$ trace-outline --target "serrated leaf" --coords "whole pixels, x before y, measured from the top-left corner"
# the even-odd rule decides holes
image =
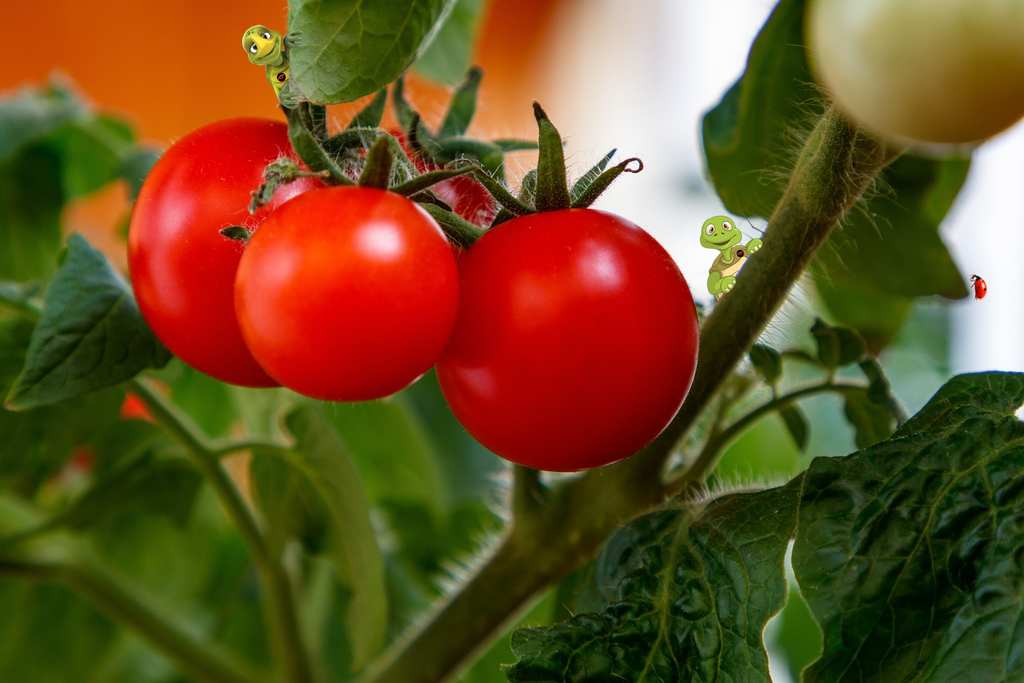
[[[805,451],[808,443],[810,429],[808,420],[801,409],[795,405],[788,405],[783,407],[779,410],[779,414],[785,425],[787,430],[800,451]]]
[[[768,680],[768,660],[761,635],[768,620],[784,605],[786,590],[784,556],[796,517],[799,479],[784,487],[759,492],[728,495],[711,502],[695,521],[687,511],[671,510],[646,515],[623,528],[610,539],[597,563],[597,578],[608,605],[599,613],[580,614],[555,626],[518,630],[512,636],[512,649],[519,659],[507,672],[511,682],[661,681]]]
[[[25,409],[54,403],[122,382],[134,376],[143,369],[163,366],[170,358],[170,354],[155,337],[145,323],[126,283],[113,270],[103,255],[94,249],[78,234],[69,239],[67,253],[45,296],[43,313],[33,332],[23,370],[8,395],[7,406],[16,409]]]
[[[395,79],[423,52],[454,6],[456,0],[410,0],[406,2],[377,2],[369,0],[293,0],[289,4],[289,56],[291,67],[291,88],[301,99],[323,104],[351,101],[380,89]]]
[[[881,174],[877,190],[846,216],[843,225],[818,252],[811,266],[814,282],[833,320],[862,331],[876,351],[890,341],[904,320],[912,297],[936,295],[957,299],[966,295],[963,279],[936,230],[962,184],[968,161],[960,158],[938,159],[905,154]],[[726,208],[734,215],[769,217],[783,191],[801,129],[807,131],[825,107],[821,95],[813,81],[805,53],[803,31],[806,0],[780,0],[756,39],[749,55],[744,75],[726,92],[720,103],[706,114],[703,121],[703,140],[709,175]]]
[[[6,162],[13,158],[20,149],[50,134],[69,122],[86,115],[86,108],[69,90],[59,85],[53,84],[43,89],[23,89],[12,96],[0,102],[0,162]]]
[[[917,415],[902,426],[892,439],[845,458],[815,458],[806,474],[792,563],[802,590],[824,632],[825,654],[803,676],[810,683],[855,680],[867,682],[910,681],[955,681],[962,683],[1020,680],[1024,676],[1020,615],[1024,606],[1024,570],[1019,557],[1024,541],[1024,445],[1024,425],[1013,415],[1024,401],[1024,375],[1013,373],[984,373],[958,376],[946,384]]]
[[[764,344],[754,344],[751,348],[748,354],[750,360],[755,369],[768,385],[773,385],[780,379],[782,372],[782,361],[780,353],[774,349]]]
[[[485,0],[457,0],[448,17],[426,50],[414,65],[415,70],[430,79],[447,84],[454,85],[463,77],[470,65],[476,34],[482,18],[486,4]]]
[[[331,560],[338,580],[351,594],[345,615],[355,668],[361,668],[383,645],[388,625],[388,602],[384,582],[384,563],[370,518],[369,502],[358,472],[337,432],[317,406],[305,405],[294,409],[286,418],[286,425],[296,440],[294,452],[285,463],[273,461],[274,455],[260,454],[254,459],[252,471],[255,497],[271,530],[270,537],[280,547],[290,535],[302,538],[312,550],[321,549]]]

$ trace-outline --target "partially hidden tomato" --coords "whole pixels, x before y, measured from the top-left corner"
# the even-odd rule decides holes
[[[264,166],[279,157],[293,155],[285,124],[262,119],[240,118],[220,121],[198,129],[179,140],[168,149],[146,178],[133,212],[128,241],[129,266],[134,293],[144,317],[162,342],[186,363],[222,381],[248,386],[272,386],[276,384],[258,365],[244,344],[234,311],[233,284],[244,245],[219,234],[222,228],[236,224],[255,230],[276,206],[296,195],[320,184],[307,177],[279,188],[270,203],[251,216],[247,209],[252,191],[261,183]]]
[[[434,220],[411,200],[385,190],[357,187],[333,187],[306,193],[279,207],[249,242],[239,268],[235,289],[237,313],[247,345],[263,368],[278,382],[300,393],[323,400],[348,401],[380,398],[404,388],[434,364],[450,336],[458,305],[458,275],[453,249]]]
[[[482,184],[475,179],[465,176],[458,176],[435,184],[429,188],[436,196],[450,206],[455,213],[466,220],[482,228],[489,227],[498,212],[495,200]],[[423,154],[416,153],[408,144],[404,132],[393,128],[389,133],[398,140],[407,154],[420,172],[438,171],[439,165],[426,159]]]
[[[971,143],[989,138],[1024,117],[1024,1],[1011,0],[814,0],[807,3],[807,50],[816,74],[842,110],[857,122],[883,136],[902,142],[945,143]]]
[[[695,369],[698,340],[696,310],[687,284],[669,254],[644,230],[618,216],[591,209],[572,209],[521,216],[492,228],[460,260],[462,301],[453,336],[437,367],[442,390],[456,417],[483,444],[506,459],[538,469],[570,472],[602,465],[627,457],[651,441],[670,422],[688,391]]]

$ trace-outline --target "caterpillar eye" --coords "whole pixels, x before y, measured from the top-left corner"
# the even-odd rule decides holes
[[[710,224],[706,226],[705,231],[707,235],[713,235],[714,233],[714,226]]]
[[[723,221],[722,226],[723,226],[723,230],[727,231],[731,230],[733,226],[727,221]]]
[[[258,52],[258,46],[254,43],[250,45],[249,50],[250,53],[255,54]]]
[[[271,39],[271,34],[268,32],[263,32],[262,37],[263,35],[263,38],[268,40]]]

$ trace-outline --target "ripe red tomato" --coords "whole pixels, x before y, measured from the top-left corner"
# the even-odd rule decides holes
[[[474,178],[459,176],[435,184],[429,189],[440,199],[450,206],[455,213],[470,222],[480,227],[489,227],[497,213],[497,205],[490,193]],[[408,145],[404,133],[396,128],[389,131],[400,143],[421,173],[438,169],[437,165],[428,161],[420,154],[416,154]]]
[[[669,254],[644,230],[613,214],[587,208],[525,215],[491,229],[462,257],[460,312],[452,338],[437,367],[442,390],[457,418],[481,443],[506,459],[542,470],[571,471],[603,465],[627,457],[652,440],[672,420],[690,387],[696,363],[698,330],[695,307],[687,284]]]
[[[218,230],[229,225],[243,225],[255,230],[277,204],[320,184],[308,177],[281,187],[268,205],[251,216],[247,210],[251,192],[261,183],[264,166],[282,155],[293,156],[285,124],[268,120],[239,118],[221,121],[199,128],[173,144],[155,165],[145,181],[132,215],[128,247],[132,285],[142,313],[161,341],[186,363],[225,382],[249,386],[272,386],[276,383],[262,370],[245,347],[234,312],[233,283],[244,245],[222,236]]]
[[[245,340],[262,367],[278,382],[306,395],[327,400],[365,400],[386,396],[405,387],[433,365],[450,336],[458,305],[458,274],[453,250],[435,221],[414,203],[394,193],[371,188],[335,187],[309,192],[279,207],[248,244],[235,281],[236,309]]]

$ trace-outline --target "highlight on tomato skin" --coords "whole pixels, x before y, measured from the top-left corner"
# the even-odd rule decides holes
[[[667,426],[686,396],[695,371],[699,331],[694,303],[687,283],[669,254],[643,229],[616,215],[586,208],[524,215],[491,229],[461,259],[462,304],[452,339],[437,367],[442,390],[456,417],[477,440],[505,459],[537,469],[569,472],[604,465],[630,456],[652,440]]]
[[[248,244],[238,270],[235,292],[236,311],[246,343],[265,371],[279,383],[307,396],[331,401],[357,401],[385,397],[407,386],[433,366],[449,339],[458,308],[459,286],[454,250],[435,221],[415,203],[395,193],[366,187],[335,187],[311,191],[286,203],[272,214]]]
[[[248,211],[251,192],[260,184],[265,166],[281,156],[294,156],[285,123],[255,118],[236,118],[215,122],[197,129],[174,143],[154,166],[143,185],[132,216],[129,233],[128,256],[132,287],[143,316],[163,343],[180,359],[202,372],[229,383],[260,388],[277,384],[262,370],[245,347],[234,312],[233,291],[236,270],[243,251],[242,245],[219,234],[220,229],[233,224],[256,230],[274,208],[294,196],[322,184],[317,179],[303,178],[278,188],[270,203],[251,216]]]

